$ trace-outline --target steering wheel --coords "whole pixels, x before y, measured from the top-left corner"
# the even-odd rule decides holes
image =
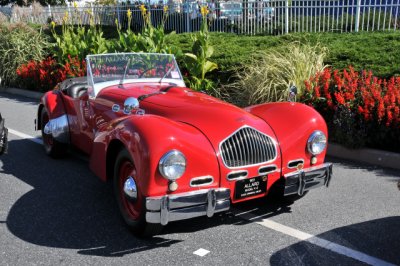
[[[139,76],[139,78],[142,78],[145,74],[146,73],[154,69],[157,69],[153,67],[154,68],[149,68],[143,71]]]

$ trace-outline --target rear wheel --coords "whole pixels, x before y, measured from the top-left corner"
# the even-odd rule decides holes
[[[136,169],[128,151],[124,149],[119,152],[117,157],[114,169],[114,191],[116,198],[122,217],[133,233],[139,236],[146,237],[152,236],[158,234],[162,229],[161,224],[155,224],[147,223],[145,217],[145,210],[144,197],[138,182],[138,178]]]
[[[44,130],[45,126],[49,121],[49,117],[48,112],[45,107],[44,109],[43,107],[41,114],[41,129],[43,144],[46,154],[54,158],[59,158],[65,155],[67,151],[68,146],[66,144],[58,142],[59,141],[55,140],[51,134],[46,134]]]

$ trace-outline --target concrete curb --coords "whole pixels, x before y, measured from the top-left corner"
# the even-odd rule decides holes
[[[31,91],[22,89],[12,88],[1,88],[0,90],[1,92],[5,92],[11,94],[22,96],[38,100],[40,100],[44,93]]]
[[[391,168],[395,169],[400,170],[400,154],[392,152],[378,150],[365,148],[355,150],[349,149],[335,143],[329,143],[327,153],[328,157],[329,156],[360,162],[366,163],[379,166]],[[44,93],[34,92],[26,90],[14,88],[2,88],[0,90],[8,93],[27,97],[39,100]]]
[[[335,143],[329,143],[328,146],[327,155],[339,158],[376,165],[395,169],[400,170],[400,154],[392,152],[372,149],[365,148],[353,150],[354,149],[349,149]]]

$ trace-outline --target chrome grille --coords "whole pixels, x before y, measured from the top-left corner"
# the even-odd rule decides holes
[[[270,137],[250,127],[245,127],[240,129],[233,134],[221,143],[220,148],[221,155],[224,163],[227,167],[240,167],[264,163],[275,159],[277,155],[275,144]]]

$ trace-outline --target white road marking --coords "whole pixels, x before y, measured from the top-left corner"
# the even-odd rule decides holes
[[[388,266],[395,266],[395,264],[390,263],[372,256],[366,254],[346,247],[329,241],[307,233],[298,230],[284,225],[273,221],[269,219],[261,219],[261,217],[266,215],[256,216],[250,213],[241,214],[239,213],[235,215],[247,220],[256,222],[258,224],[273,230],[298,239],[304,241],[308,242],[315,245],[334,252],[354,259],[371,265]]]
[[[21,138],[29,140],[38,144],[43,144],[43,142],[41,138],[37,138],[26,134],[12,129],[8,128],[8,132],[12,134]]]
[[[205,249],[201,248],[192,253],[194,254],[202,257],[208,254],[209,253],[211,252]]]
[[[346,247],[329,241],[304,232],[298,230],[273,221],[268,219],[261,219],[261,221],[255,221],[267,215],[256,216],[250,213],[256,209],[252,210],[246,211],[239,213],[235,213],[235,215],[250,221],[254,221],[258,224],[281,233],[291,236],[300,240],[308,242],[315,245],[334,252],[357,260],[371,265],[390,266],[394,266],[396,265],[355,250]],[[43,144],[42,138],[37,138],[15,130],[8,128],[8,132],[21,138],[29,140],[38,144]],[[211,252],[202,248],[201,248],[192,253],[202,257]]]

